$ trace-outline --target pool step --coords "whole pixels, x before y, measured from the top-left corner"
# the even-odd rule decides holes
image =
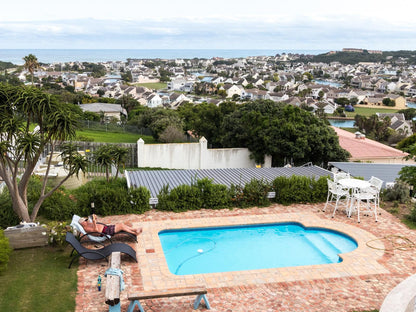
[[[339,262],[339,258],[338,254],[340,253],[340,250],[333,245],[330,241],[320,234],[312,234],[308,235],[305,235],[305,238],[318,250],[332,263],[336,263]]]

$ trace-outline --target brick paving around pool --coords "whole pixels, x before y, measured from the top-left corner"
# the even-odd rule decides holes
[[[283,206],[278,205],[262,208],[223,210],[203,210],[180,213],[161,212],[153,210],[141,215],[109,216],[99,220],[107,223],[128,222],[135,227],[143,227],[143,232],[138,238],[138,243],[128,242],[137,252],[138,264],[123,256],[121,267],[124,273],[125,289],[121,295],[122,311],[126,311],[128,305],[127,294],[140,290],[146,290],[205,285],[207,289],[212,311],[289,311],[293,312],[302,311],[354,311],[379,309],[385,297],[392,288],[409,276],[416,273],[416,248],[399,248],[407,242],[404,238],[416,243],[416,230],[410,230],[395,217],[381,209],[378,222],[374,222],[374,216],[363,217],[360,224],[355,217],[349,219],[340,210],[333,219],[330,212],[322,212],[323,204]],[[157,233],[164,229],[283,222],[290,221],[301,222],[304,226],[323,227],[340,231],[353,237],[358,243],[358,249],[344,255],[342,263],[295,267],[219,273],[177,276],[169,272]],[[105,303],[105,277],[101,293],[97,289],[97,275],[103,276],[108,266],[107,261],[86,261],[81,258],[78,270],[78,288],[76,298],[76,311],[108,311],[108,307]],[[175,297],[141,301],[144,311],[159,312],[194,311],[192,307],[194,297]],[[198,310],[207,310],[203,303]]]

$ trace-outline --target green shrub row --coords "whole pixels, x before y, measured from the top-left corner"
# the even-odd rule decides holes
[[[222,185],[213,184],[212,180],[206,179],[199,180],[191,185],[181,185],[170,190],[168,185],[164,186],[158,196],[158,202],[157,209],[162,210],[178,212],[190,210],[195,210],[203,208],[218,209],[229,207],[239,207],[268,206],[271,200],[277,203],[288,205],[294,203],[310,203],[325,202],[327,194],[327,177],[321,177],[316,180],[311,177],[293,176],[289,178],[285,177],[277,177],[271,184],[263,179],[253,179],[248,183],[243,186],[239,185],[231,185],[229,189]],[[268,199],[268,192],[275,192],[276,195],[274,199]]]
[[[204,208],[209,209],[220,209],[232,207],[239,207],[268,206],[273,201],[281,204],[325,202],[327,194],[327,177],[322,177],[316,180],[309,177],[292,176],[292,177],[278,177],[271,183],[263,179],[253,179],[244,185],[232,185],[228,188],[224,185],[214,184],[212,180],[206,178],[197,180],[189,185],[181,185],[171,189],[167,185],[163,187],[158,196],[158,202],[157,209],[167,211],[179,212]],[[143,213],[149,209],[150,191],[144,187],[129,189],[125,178],[113,179],[108,182],[104,179],[95,179],[72,191],[60,188],[44,201],[39,211],[39,215],[49,220],[62,221],[71,219],[74,214],[85,216],[91,213],[91,202],[95,205],[94,213],[102,216],[133,213],[138,214]],[[12,202],[6,188],[0,196],[0,226],[4,228],[11,225],[16,225],[19,221],[12,209]],[[30,209],[39,197],[41,186],[40,179],[33,177],[29,185],[28,196]],[[268,198],[268,192],[275,192],[276,198]]]
[[[114,179],[108,182],[104,179],[95,179],[74,190],[68,190],[61,188],[56,191],[49,197],[45,199],[39,211],[39,215],[49,220],[61,221],[64,220],[70,220],[74,214],[85,216],[91,214],[91,203],[94,202],[95,208],[95,213],[103,216],[119,214],[138,213],[142,213],[149,209],[150,192],[145,187],[141,187],[134,189],[128,189],[127,184],[125,179]],[[0,227],[4,228],[18,224],[20,221],[13,210],[11,197],[6,187],[0,195]],[[34,175],[29,184],[28,193],[29,214],[40,195],[41,181]]]
[[[326,200],[328,190],[327,183],[327,177],[321,177],[317,180],[311,177],[297,176],[291,176],[290,178],[282,177],[277,177],[273,182],[273,189],[276,193],[274,201],[286,205],[294,203],[314,203],[327,201]]]

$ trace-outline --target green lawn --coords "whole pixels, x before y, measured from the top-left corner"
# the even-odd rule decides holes
[[[77,287],[77,263],[70,269],[68,269],[70,248],[68,246],[64,251],[60,251],[54,248],[46,247],[44,248],[36,248],[17,250],[13,251],[11,255],[7,270],[0,274],[0,311],[41,312],[47,311],[62,312],[73,312],[75,309],[75,299]]]
[[[87,130],[83,130],[81,131],[77,131],[77,136],[85,137],[88,138],[93,139],[94,142],[113,143],[136,143],[140,137],[148,144],[155,142],[153,137],[145,135],[135,134],[124,132],[126,133],[118,133],[101,131]]]
[[[357,107],[356,107],[353,108],[355,108],[355,112],[346,112],[347,117],[353,117],[358,114],[358,115],[362,115],[367,116],[373,115],[377,113],[395,113],[399,110],[394,109],[378,108]]]
[[[138,86],[142,86],[151,89],[157,89],[155,90],[166,89],[167,87],[167,83],[137,83],[134,85]]]

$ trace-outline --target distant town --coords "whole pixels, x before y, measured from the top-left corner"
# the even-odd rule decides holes
[[[113,99],[132,98],[142,105],[150,108],[161,107],[176,109],[186,102],[198,104],[204,102],[217,104],[230,100],[240,103],[257,99],[268,100],[299,106],[315,113],[319,111],[334,117],[345,117],[345,111],[352,110],[356,107],[390,108],[395,111],[407,108],[407,104],[416,99],[416,65],[408,60],[413,57],[386,55],[382,51],[378,51],[350,48],[344,48],[341,52],[332,51],[316,57],[294,54],[279,54],[272,56],[256,56],[244,58],[180,59],[129,59],[125,61],[112,61],[96,63],[76,62],[41,64],[32,74],[24,67],[10,67],[2,79],[16,79],[27,84],[34,83],[47,88],[54,84],[73,92],[86,94],[79,104],[95,102],[100,103],[100,99],[109,98]],[[392,128],[408,135],[413,134],[411,121],[392,119]],[[357,62],[353,64],[342,63],[345,57],[365,58],[366,54],[377,58],[378,62]],[[103,110],[102,106],[84,106],[83,110],[89,108],[96,113]],[[339,61],[314,61],[323,57],[332,58],[335,54]],[[114,116],[129,113],[121,108]]]

